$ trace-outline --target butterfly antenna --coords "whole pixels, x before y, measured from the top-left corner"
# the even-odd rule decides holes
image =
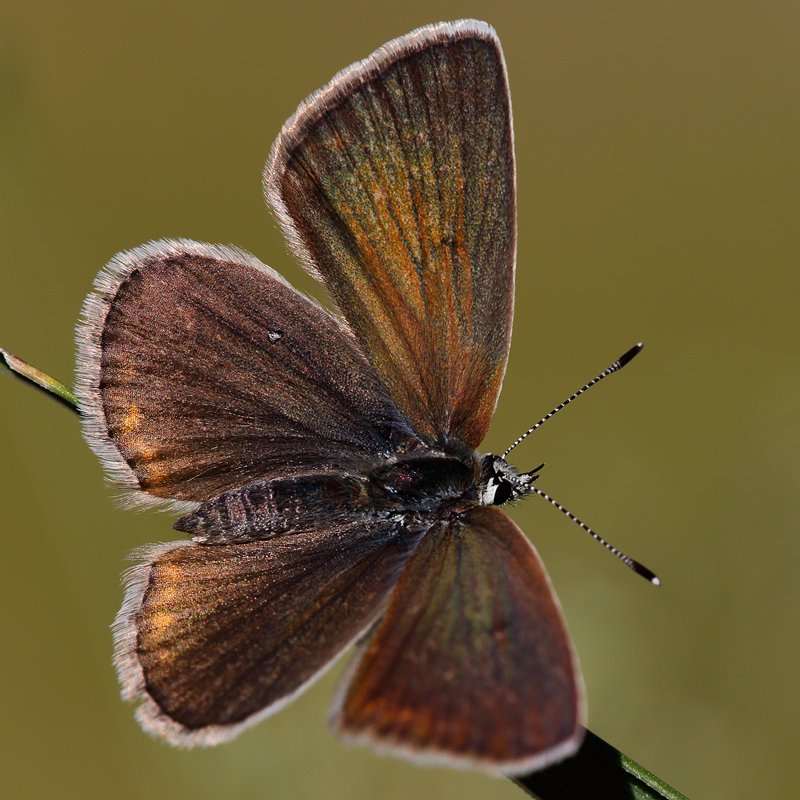
[[[643,348],[643,343],[638,343],[624,354],[608,368],[587,384],[550,412],[522,435],[502,454],[502,458],[506,458],[509,453],[518,445],[545,422],[570,403],[604,378],[618,371],[633,359]]]
[[[640,563],[629,557],[606,541],[569,511],[550,496],[531,484],[530,489],[537,494],[549,502],[573,521],[624,563],[635,572],[645,578],[653,584],[657,586],[661,583],[659,578],[650,570]]]

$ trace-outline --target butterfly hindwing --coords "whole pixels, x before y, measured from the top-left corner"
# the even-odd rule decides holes
[[[116,662],[125,698],[143,701],[136,715],[145,728],[180,746],[211,745],[234,737],[241,729],[280,709],[319,676],[381,613],[415,539],[394,523],[362,519],[247,543],[218,546],[181,542],[153,547],[143,553],[145,562],[131,571],[126,599],[115,624]]]
[[[519,773],[542,767],[575,752],[581,741],[583,708],[581,680],[557,599],[535,549],[511,520],[498,509],[477,507],[448,521],[437,523],[427,532],[406,565],[385,618],[365,648],[334,706],[332,725],[347,741],[368,744],[424,762],[476,767],[493,772]]]
[[[344,70],[324,89],[311,97],[285,125],[266,166],[264,181],[267,198],[297,256],[313,274],[321,276],[400,411],[423,440],[434,445],[453,437],[474,448],[482,440],[491,420],[506,365],[511,332],[516,239],[514,158],[510,102],[503,56],[495,32],[482,22],[464,21],[424,28],[386,45],[369,58]]]

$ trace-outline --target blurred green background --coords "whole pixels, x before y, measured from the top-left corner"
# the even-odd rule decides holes
[[[118,251],[164,236],[239,244],[313,294],[318,291],[291,261],[261,199],[261,170],[274,136],[302,98],[381,44],[424,23],[474,16],[494,24],[505,48],[514,105],[519,205],[517,312],[511,360],[495,422],[483,448],[496,452],[638,340],[647,346],[635,363],[551,422],[513,454],[520,468],[548,462],[539,485],[663,579],[659,590],[632,574],[550,506],[534,497],[510,512],[540,549],[561,599],[584,669],[592,729],[693,799],[792,796],[800,779],[796,726],[800,703],[800,539],[797,520],[800,495],[800,162],[800,4],[791,2],[419,2],[389,3],[55,2],[2,0],[0,12],[0,344],[62,380],[72,382],[74,322],[96,272]],[[511,782],[440,769],[423,769],[342,746],[326,731],[325,715],[337,674],[330,674],[288,709],[222,747],[185,753],[143,735],[118,695],[108,627],[118,609],[124,556],[135,546],[176,538],[169,516],[120,511],[70,412],[19,382],[0,379],[0,494],[3,561],[0,591],[0,794],[5,798],[411,798],[521,798]]]

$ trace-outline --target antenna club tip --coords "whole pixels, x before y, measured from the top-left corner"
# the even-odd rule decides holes
[[[631,559],[629,565],[635,572],[643,577],[655,586],[661,585],[660,579],[650,570],[639,562]]]
[[[633,347],[629,349],[626,353],[622,355],[618,361],[620,368],[624,366],[640,353],[643,348],[643,343],[639,342]]]

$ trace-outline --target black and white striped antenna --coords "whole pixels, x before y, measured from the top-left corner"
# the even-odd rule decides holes
[[[660,585],[660,580],[651,570],[613,546],[554,499],[532,484],[541,466],[529,473],[523,473],[532,476],[528,489],[545,499],[588,533],[627,566],[656,586]],[[633,359],[643,348],[643,344],[639,343],[624,354],[608,368],[586,385],[554,409],[516,440],[502,455],[503,460],[518,445],[545,422],[594,385],[607,376],[618,371]]]
[[[656,586],[660,585],[660,579],[650,570],[639,562],[629,557],[624,553],[610,544],[593,530],[546,493],[531,484],[530,490],[534,492],[549,502],[590,535],[624,563],[624,564]]]
[[[606,377],[618,371],[633,359],[643,348],[643,343],[638,343],[624,354],[608,368],[595,378],[555,408],[522,435],[502,454],[503,460],[518,445],[545,422],[594,385]]]

